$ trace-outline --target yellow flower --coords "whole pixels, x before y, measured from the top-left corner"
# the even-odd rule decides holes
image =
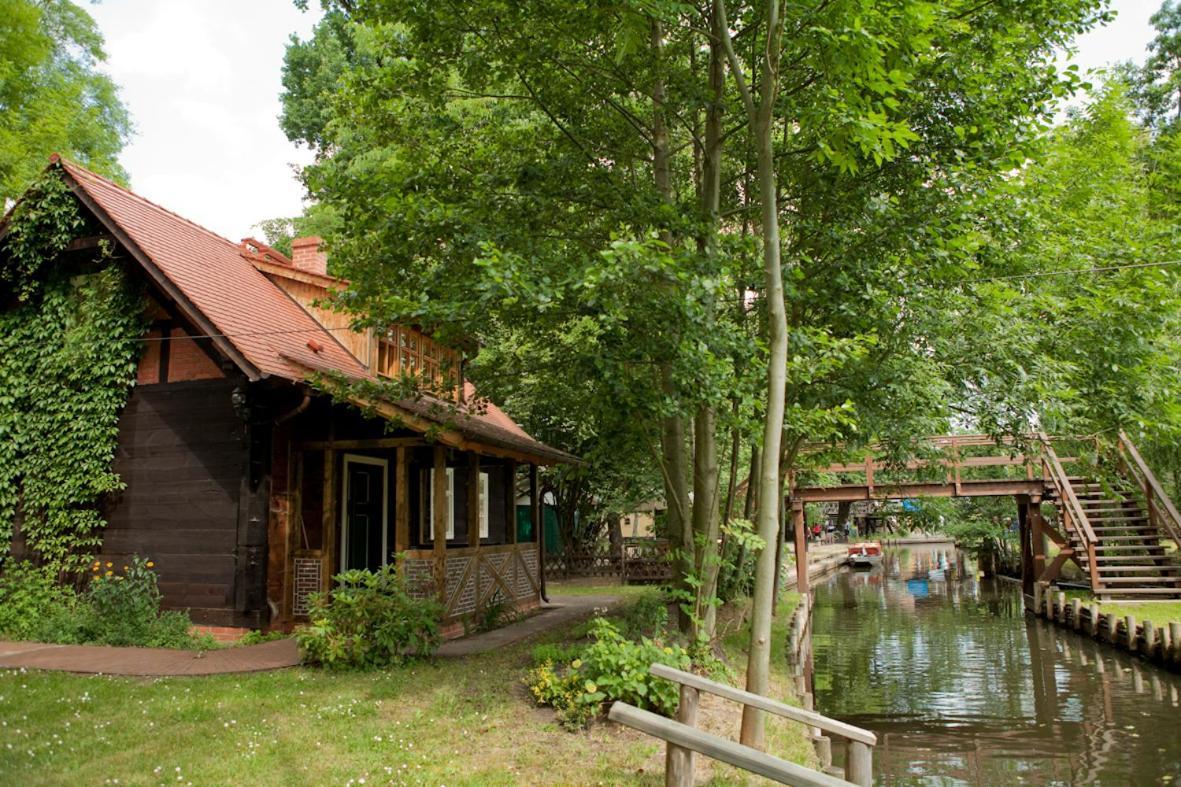
[[[106,571],[106,576],[112,576],[113,572],[111,570],[107,570],[109,571]]]
[[[107,569],[108,568],[112,568],[113,567],[113,563],[109,561],[106,564]]]
[[[128,570],[128,566],[126,565],[124,565],[123,568],[124,571],[126,571]]]
[[[571,663],[571,668],[576,670],[581,667],[581,660],[577,659]]]
[[[597,691],[597,687],[595,683],[588,680],[585,684],[585,688],[587,693],[593,693]]]
[[[151,561],[146,562],[146,567],[151,568],[153,568],[155,564]]]

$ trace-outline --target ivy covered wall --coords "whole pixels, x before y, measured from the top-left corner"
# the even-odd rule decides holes
[[[51,168],[16,207],[0,248],[0,561],[9,555],[18,514],[26,553],[65,576],[85,567],[102,542],[102,498],[123,488],[111,465],[117,445],[119,414],[130,396],[145,328],[145,296],[105,241],[86,252],[65,252],[71,240],[92,230],[76,199],[63,182],[59,171]]]

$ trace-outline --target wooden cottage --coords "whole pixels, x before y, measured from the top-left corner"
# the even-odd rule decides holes
[[[126,490],[107,503],[103,558],[118,561],[136,553],[155,560],[166,607],[188,610],[196,622],[215,627],[286,627],[306,616],[308,595],[328,588],[331,576],[346,569],[376,569],[396,561],[416,593],[437,595],[445,606],[445,633],[462,632],[462,620],[494,604],[526,609],[537,605],[543,589],[536,467],[573,458],[533,439],[494,404],[477,400],[471,384],[459,379],[460,354],[410,326],[354,332],[349,316],[316,307],[315,301],[345,283],[329,276],[317,239],[298,239],[291,259],[256,241],[231,242],[77,165],[55,157],[52,165],[76,195],[97,236],[76,239],[71,248],[93,248],[101,238],[112,242],[129,270],[147,282],[150,328],[133,390],[121,417],[116,467]],[[455,391],[455,404],[428,398],[409,401],[342,401],[315,390],[307,381],[324,373],[362,380],[396,376],[409,372]],[[518,499],[530,501],[518,518]]]

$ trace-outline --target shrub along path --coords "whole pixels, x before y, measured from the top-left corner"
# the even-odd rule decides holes
[[[289,638],[250,646],[198,651],[157,648],[115,647],[88,645],[59,645],[31,642],[0,641],[0,669],[27,669],[54,670],[78,673],[129,676],[191,676],[256,672],[293,667],[300,663],[296,640]],[[443,657],[459,657],[485,653],[592,615],[595,610],[615,607],[622,596],[599,595],[552,596],[550,604],[543,606],[539,612],[517,623],[444,643],[439,652]]]

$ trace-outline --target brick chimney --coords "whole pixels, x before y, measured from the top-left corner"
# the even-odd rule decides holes
[[[292,260],[295,268],[322,275],[327,275],[327,256],[322,250],[322,239],[317,236],[295,238],[292,242]]]

